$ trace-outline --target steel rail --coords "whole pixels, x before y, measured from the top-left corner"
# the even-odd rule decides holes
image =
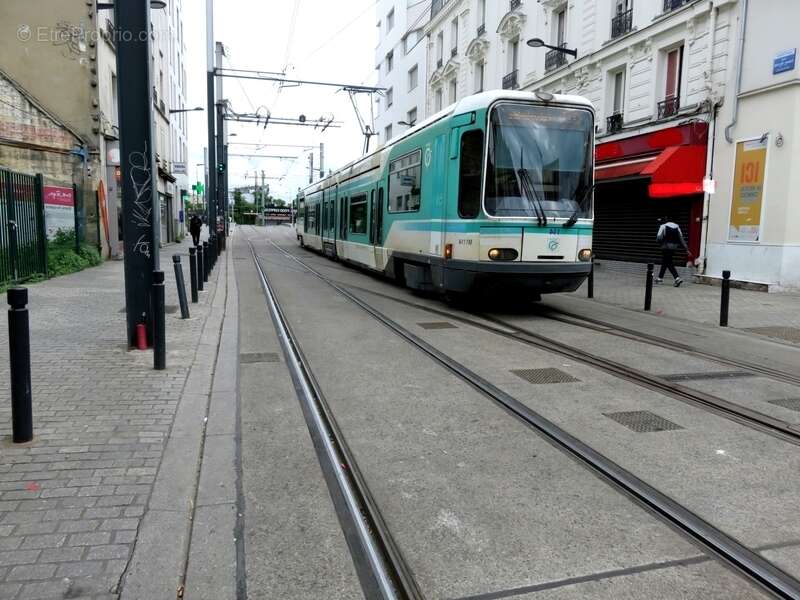
[[[337,487],[345,504],[360,547],[366,557],[374,585],[365,584],[363,580],[364,574],[359,572],[366,597],[387,600],[423,599],[423,597],[393,540],[337,424],[330,410],[285,316],[273,289],[260,263],[251,241],[247,240],[272,319],[299,399],[307,416],[307,423],[317,444],[321,445]],[[357,570],[359,565],[354,556]]]
[[[650,485],[519,401],[400,325],[335,282],[329,279],[292,254],[270,240],[271,244],[406,341],[429,356],[446,369],[468,383],[564,451],[601,476],[614,487],[631,497],[731,566],[742,576],[779,598],[800,600],[800,582],[732,537],[723,532],[671,498]]]
[[[547,313],[536,315],[580,327],[588,328],[600,332],[672,350],[686,353],[696,357],[705,359],[741,369],[752,373],[794,385],[800,386],[800,378],[784,371],[723,356],[697,348],[688,344],[677,342],[658,336],[637,331],[591,317],[580,315],[558,308],[547,306]],[[583,321],[589,324],[582,324],[574,320]]]
[[[494,325],[452,313],[358,286],[347,284],[341,284],[346,287],[390,300],[394,302],[458,321],[533,347],[557,353],[568,358],[587,364],[618,377],[686,403],[703,409],[786,442],[800,446],[800,427],[769,415],[713,395],[681,385],[568,345],[488,315],[476,314],[477,317]]]

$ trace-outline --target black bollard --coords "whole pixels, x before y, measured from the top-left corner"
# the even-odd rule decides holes
[[[153,289],[152,293],[153,313],[153,326],[154,370],[166,370],[166,347],[165,324],[165,298],[164,271],[153,271]]]
[[[190,318],[190,314],[186,295],[185,284],[181,262],[181,258],[179,254],[175,254],[173,257],[173,263],[175,274],[176,282],[181,313],[181,318],[186,319]]]
[[[594,296],[594,257],[591,258],[590,271],[588,276],[587,291],[587,297],[591,300]]]
[[[197,251],[196,247],[190,247],[189,251],[190,271],[190,281],[191,299],[192,303],[198,303],[198,280],[197,275],[198,271],[197,264]]]
[[[204,249],[202,244],[197,246],[197,283],[199,292],[204,290],[204,279],[203,275],[205,271],[205,264]]]
[[[8,288],[7,295],[7,300],[10,307],[8,311],[9,348],[10,364],[12,416],[12,438],[14,443],[25,443],[31,441],[33,437],[31,376],[30,357],[29,316],[26,306],[28,301],[28,292],[25,287]]]
[[[721,294],[720,319],[720,327],[728,327],[730,291],[730,280],[731,272],[727,270],[722,271]]]
[[[647,263],[647,274],[645,295],[644,310],[649,311],[651,310],[652,294],[653,283],[654,265],[653,263]]]
[[[210,269],[210,255],[209,244],[206,240],[202,245],[203,249],[203,258],[204,256],[203,265],[203,274],[202,278],[204,282],[208,282],[208,278]]]

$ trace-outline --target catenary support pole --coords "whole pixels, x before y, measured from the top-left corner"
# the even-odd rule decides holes
[[[154,316],[154,335],[153,339],[154,357],[154,370],[166,370],[166,346],[165,323],[165,287],[164,283],[165,279],[163,271],[155,271],[153,274],[153,292]]]
[[[653,283],[654,263],[648,263],[647,266],[646,287],[645,292],[644,311],[651,311],[652,295]]]
[[[191,299],[192,303],[197,303],[199,299],[198,296],[198,264],[197,247],[190,247],[189,252],[190,276],[190,281]]]
[[[730,289],[730,282],[731,272],[727,270],[722,271],[721,294],[720,319],[720,326],[724,327],[728,327],[729,311]]]
[[[206,0],[206,31],[207,37],[206,41],[207,59],[207,112],[208,134],[208,183],[206,192],[207,204],[207,221],[210,233],[215,227],[217,210],[216,204],[217,196],[217,173],[216,138],[215,124],[216,120],[215,82],[215,64],[214,21],[214,0]]]
[[[588,276],[587,287],[587,297],[591,299],[594,297],[594,257],[592,257],[590,265],[590,271]]]
[[[221,251],[223,246],[224,230],[224,215],[226,201],[224,185],[226,177],[227,166],[224,154],[224,147],[227,130],[227,125],[224,119],[225,107],[225,99],[223,93],[223,78],[219,76],[215,80],[216,131],[217,182],[216,187],[217,200],[216,205],[217,209],[214,232],[216,238],[215,258]],[[223,67],[223,58],[225,54],[224,45],[220,42],[215,42],[215,64],[218,73]]]
[[[176,283],[182,320],[190,318],[190,314],[188,304],[182,267],[180,254],[173,254],[173,263],[176,281]]]
[[[159,235],[156,218],[160,210],[158,196],[152,185],[157,180],[153,128],[154,120],[150,66],[151,62],[151,27],[149,2],[141,1],[114,2],[115,20],[117,28],[116,53],[118,80],[118,107],[120,138],[120,159],[123,219],[125,296],[128,344],[134,347],[137,337],[137,324],[146,323],[151,337],[154,318],[151,300],[153,273],[159,269]]]
[[[27,307],[28,297],[28,290],[23,287],[15,287],[7,290],[7,300],[10,307],[8,311],[8,325],[11,389],[12,433],[12,439],[14,443],[25,443],[31,441],[33,437],[32,402],[30,355],[29,316]]]

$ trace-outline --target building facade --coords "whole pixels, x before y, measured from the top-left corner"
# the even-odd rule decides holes
[[[800,151],[792,142],[797,136],[797,112],[800,90],[796,58],[798,37],[789,24],[799,22],[800,5],[790,0],[777,0],[770,9],[742,0],[432,0],[431,18],[426,28],[428,61],[428,113],[434,112],[464,96],[486,89],[518,89],[583,95],[593,102],[597,111],[595,225],[595,250],[599,259],[643,262],[659,260],[655,236],[660,219],[667,216],[682,225],[692,256],[680,256],[707,277],[718,278],[723,270],[731,270],[734,279],[765,283],[776,289],[800,287],[800,205],[790,199],[798,195],[797,180],[789,166]],[[534,37],[551,46],[576,50],[576,58],[554,49],[526,45]]]
[[[375,128],[379,143],[384,143],[416,122],[425,118],[426,82],[426,46],[423,31],[430,15],[429,4],[416,0],[380,0],[377,5],[379,37],[375,61],[379,87],[386,88],[386,92],[377,98],[375,104]]]
[[[0,68],[54,122],[62,124],[76,139],[71,155],[76,165],[68,183],[78,185],[84,228],[83,234],[87,241],[100,244],[107,255],[121,257],[121,198],[119,190],[119,130],[114,10],[98,8],[96,2],[70,0],[49,4],[46,12],[39,4],[18,0],[6,0],[3,4],[3,18],[0,22]],[[174,240],[180,232],[180,202],[170,200],[176,196],[175,156],[187,156],[185,119],[181,125],[169,115],[171,98],[182,98],[185,81],[185,74],[178,89],[175,62],[181,61],[186,46],[174,39],[182,30],[180,0],[168,3],[169,9],[152,11],[153,28],[151,33],[156,149],[159,173],[158,190],[161,201],[162,242]],[[21,119],[24,114],[11,111]],[[52,176],[44,169],[45,178]]]

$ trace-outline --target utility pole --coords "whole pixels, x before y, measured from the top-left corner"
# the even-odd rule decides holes
[[[314,156],[312,151],[310,154],[309,152],[309,184],[313,184],[314,174]]]
[[[114,8],[118,33],[116,58],[119,77],[118,111],[120,132],[124,252],[124,270],[128,346],[136,346],[138,324],[146,324],[149,342],[153,342],[154,313],[151,298],[155,271],[159,268],[159,235],[156,218],[160,209],[154,187],[156,179],[153,127],[153,102],[150,72],[151,57],[150,32],[150,0],[115,1]]]
[[[216,82],[216,149],[217,165],[216,206],[217,210],[216,217],[221,218],[224,224],[225,206],[226,202],[224,185],[227,166],[224,157],[224,147],[227,126],[224,120],[223,78],[218,76]],[[224,45],[220,42],[215,43],[215,62],[218,73],[223,67]],[[216,232],[218,248],[224,247],[224,227],[222,232]]]
[[[320,147],[319,152],[320,150],[319,169],[319,178],[322,179],[324,178],[324,143],[320,141]]]
[[[214,0],[206,0],[207,50],[207,110],[208,132],[208,184],[206,193],[207,203],[207,218],[210,235],[212,235],[217,211],[216,207],[217,193],[217,165],[215,133],[215,123],[216,119],[214,81],[215,50],[214,39]],[[148,56],[148,65],[150,60]]]

